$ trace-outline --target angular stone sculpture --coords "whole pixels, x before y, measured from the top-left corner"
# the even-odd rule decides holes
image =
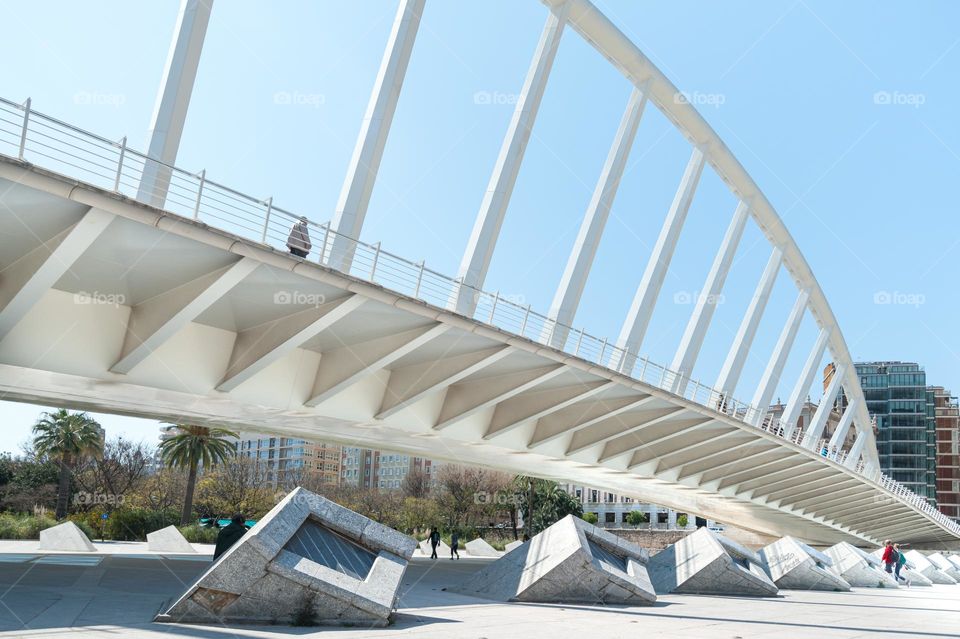
[[[508,553],[521,546],[524,542],[520,540],[516,540],[509,543],[505,547],[505,552]]]
[[[297,488],[288,495],[211,566],[157,621],[193,623],[292,623],[386,625],[396,603],[398,587],[416,544],[413,539],[301,488]]]
[[[754,552],[706,528],[700,528],[652,557],[648,565],[650,578],[658,594],[671,593],[758,596],[775,596],[778,588],[762,568],[762,559]]]
[[[167,527],[147,534],[148,550],[156,552],[177,553],[188,553],[195,554],[196,551],[174,524]]]
[[[847,542],[841,542],[825,550],[825,554],[833,561],[832,570],[843,578],[853,587],[869,587],[892,588],[898,587],[896,579],[882,568],[880,559],[871,555]]]
[[[765,564],[768,573],[779,589],[846,591],[850,590],[850,585],[841,577],[829,570],[833,562],[829,557],[792,537],[787,536],[766,546],[759,553]]]
[[[656,596],[647,574],[648,554],[644,549],[575,517],[570,514],[473,575],[463,583],[451,589],[461,593],[493,600],[550,603],[571,603],[649,605],[655,602]]]
[[[960,581],[960,570],[948,557],[941,553],[937,552],[938,553],[932,553],[927,556],[928,560],[936,566],[940,570],[948,575],[955,580]]]
[[[40,531],[38,550],[86,552],[96,552],[96,549],[84,532],[72,521],[66,522]]]
[[[429,538],[419,541],[419,548],[422,554],[428,557],[432,557],[432,549]],[[438,557],[449,557],[451,553],[450,547],[441,540],[440,541],[437,547],[437,553]]]
[[[951,585],[957,583],[957,579],[942,571],[922,553],[916,550],[910,550],[905,553],[907,560],[912,563],[915,571],[928,579],[934,584]]]
[[[481,538],[478,538],[466,543],[464,547],[467,553],[474,557],[490,557],[497,558],[503,555],[502,553],[494,548],[487,542]]]

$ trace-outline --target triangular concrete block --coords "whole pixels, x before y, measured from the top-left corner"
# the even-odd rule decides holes
[[[366,626],[385,626],[396,603],[398,587],[416,544],[415,540],[301,488],[297,488],[289,494],[211,566],[157,621],[192,623],[291,623],[296,617],[307,618],[318,624],[362,624]]]
[[[780,589],[844,591],[850,590],[850,585],[841,577],[829,570],[833,562],[829,557],[806,544],[788,536],[780,539],[763,548],[759,553],[771,578]]]
[[[193,554],[197,552],[175,525],[171,525],[167,527],[147,534],[148,550],[156,552],[177,553],[189,553]]]
[[[481,538],[478,538],[466,543],[464,547],[467,553],[474,557],[487,557],[498,558],[502,556],[502,553],[494,548],[487,542]]]
[[[932,586],[933,582],[923,574],[917,570],[916,564],[910,560],[909,556],[906,556],[907,562],[901,567],[900,575],[910,583],[910,586]],[[877,549],[871,554],[882,562],[882,557],[885,549],[881,547]]]
[[[648,555],[644,549],[590,524],[579,518],[569,515],[562,519],[478,572],[451,591],[494,600],[531,602],[648,605],[655,602],[656,597],[646,571]]]
[[[944,554],[938,552],[936,553],[932,553],[927,556],[928,560],[932,563],[939,569],[954,579],[960,581],[960,568],[956,565]]]
[[[880,559],[858,548],[847,542],[841,542],[825,550],[825,554],[833,561],[832,570],[848,582],[852,587],[866,587],[897,588],[898,584],[894,576],[888,573],[882,568]]]
[[[422,554],[428,557],[432,557],[432,549],[429,538],[419,541],[419,548]],[[437,553],[438,557],[449,557],[451,553],[450,547],[441,540],[437,547]]]
[[[922,553],[916,550],[910,550],[905,553],[907,559],[913,566],[914,570],[928,579],[934,584],[949,585],[957,584],[957,579],[942,571]]]
[[[775,596],[778,589],[762,567],[762,559],[754,552],[732,541],[705,528],[700,528],[652,557],[648,565],[648,572],[658,594],[671,593],[758,596]]]
[[[521,546],[524,542],[520,540],[516,540],[509,543],[505,546],[505,552],[508,553]]]
[[[38,550],[85,552],[96,552],[96,549],[84,532],[72,521],[66,522],[40,531]]]

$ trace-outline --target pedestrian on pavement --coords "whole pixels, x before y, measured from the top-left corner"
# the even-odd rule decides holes
[[[440,535],[436,527],[434,527],[431,532],[429,538],[432,551],[431,559],[437,559],[437,548],[441,540]]]
[[[885,566],[886,573],[892,573],[898,559],[896,551],[894,549],[892,540],[884,540],[884,550],[881,558]]]
[[[894,544],[894,551],[897,555],[897,562],[894,574],[898,581],[904,581],[909,588],[912,583],[905,576],[901,576],[901,571],[907,562],[905,555],[905,551],[901,548],[901,544]],[[908,544],[902,544],[905,546]]]
[[[215,561],[239,540],[248,530],[245,524],[245,516],[237,512],[231,519],[231,523],[220,530],[217,537],[213,559]]]
[[[459,542],[459,535],[457,531],[453,531],[451,534],[451,560],[453,560],[455,554],[457,561],[460,558],[458,550]]]
[[[308,225],[308,221],[305,216],[301,216],[298,221],[294,222],[287,240],[287,246],[291,254],[302,258],[306,258],[312,246],[309,236]]]

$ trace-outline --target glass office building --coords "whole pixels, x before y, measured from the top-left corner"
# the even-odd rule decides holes
[[[932,505],[936,505],[936,414],[934,392],[927,388],[926,375],[922,367],[915,363],[903,362],[865,362],[856,364],[870,416],[877,418],[877,447],[882,471],[920,495],[925,496]]]

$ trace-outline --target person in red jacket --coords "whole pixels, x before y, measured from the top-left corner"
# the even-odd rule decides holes
[[[886,572],[891,573],[892,574],[899,558],[899,553],[894,549],[892,540],[884,540],[884,546],[885,546],[882,557]]]

